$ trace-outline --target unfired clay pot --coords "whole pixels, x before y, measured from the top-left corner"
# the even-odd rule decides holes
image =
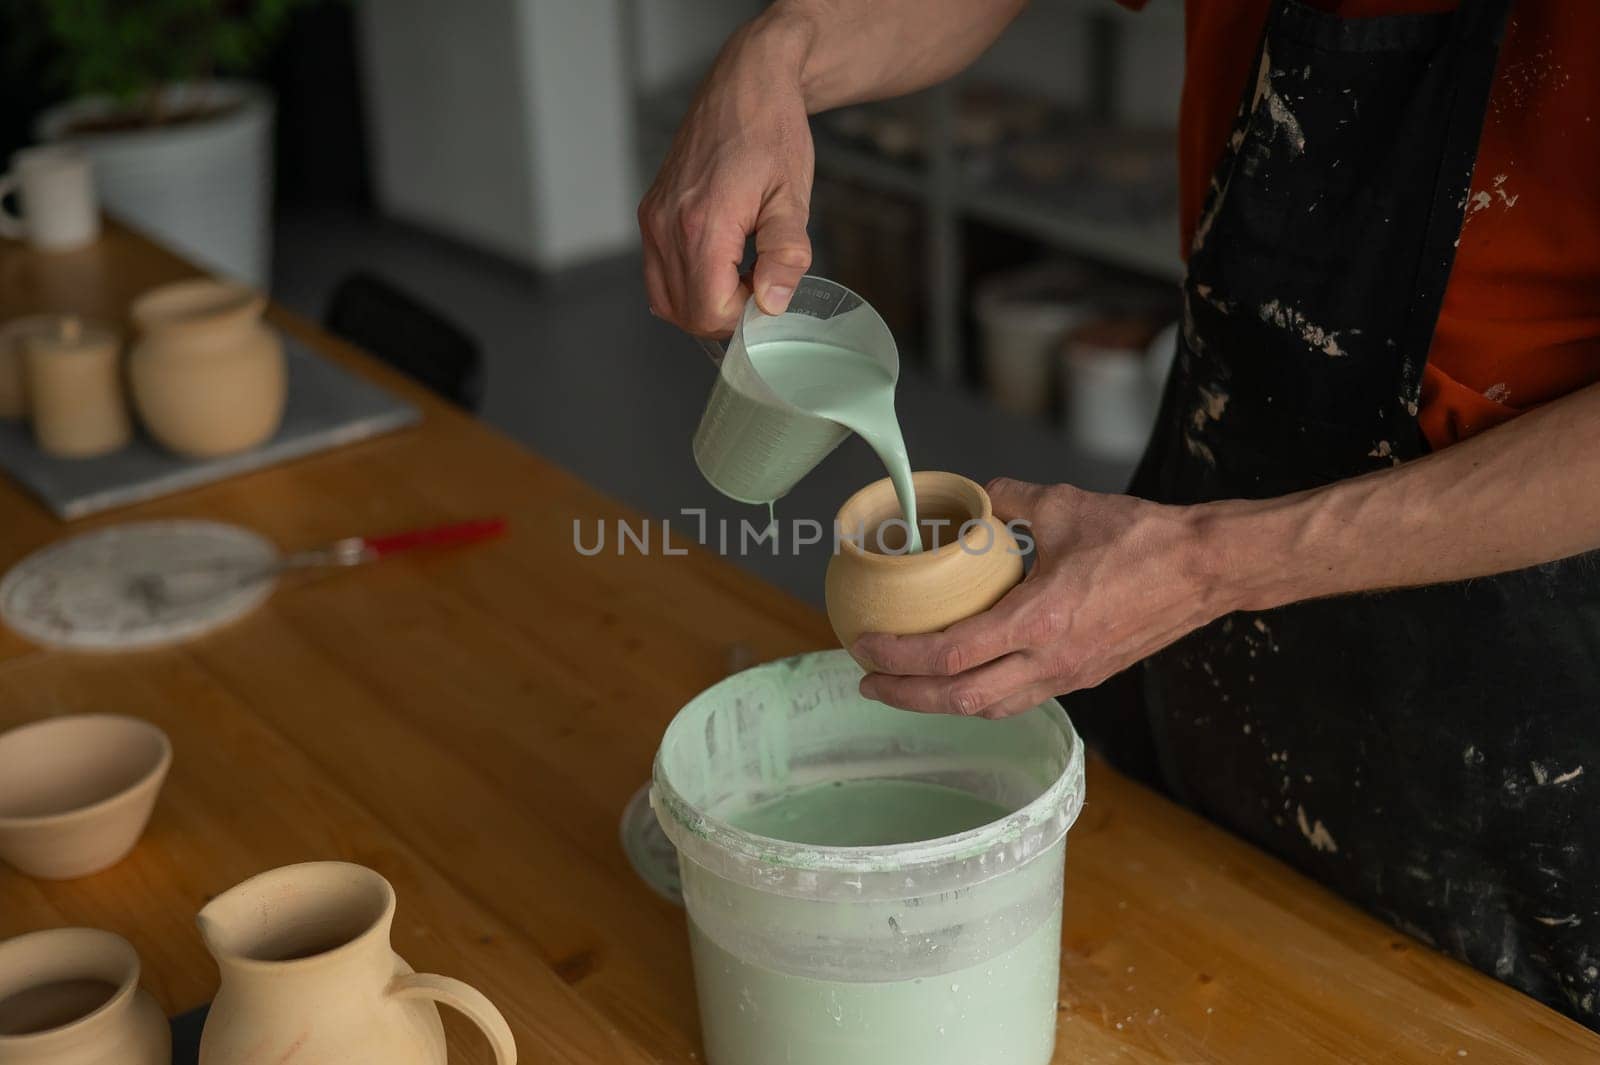
[[[31,335],[52,333],[58,330],[61,316],[52,314],[38,314],[10,320],[0,326],[0,418],[20,418],[27,413],[25,350],[26,339]]]
[[[129,357],[129,376],[134,405],[146,429],[160,444],[181,455],[207,457],[246,450],[267,440],[279,426],[287,394],[282,339],[261,320],[265,297],[244,285],[201,278],[162,286],[143,294],[132,304],[131,315],[141,335]]]
[[[119,715],[89,714],[47,718],[0,733],[0,859],[29,875],[46,879],[68,879],[89,875],[117,863],[132,849],[148,822],[172,760],[172,746],[163,732],[146,721]]]
[[[1022,578],[1022,562],[1016,541],[1002,523],[995,519],[987,492],[967,478],[944,472],[917,472],[913,476],[925,551],[894,554],[905,538],[898,529],[883,530],[886,522],[902,517],[898,502],[888,478],[866,486],[844,503],[836,518],[840,547],[828,566],[825,587],[827,612],[838,637],[847,650],[861,633],[880,632],[902,635],[935,632],[990,608]],[[944,519],[935,548],[929,519]]]
[[[515,1065],[514,1037],[501,1014],[480,992],[456,979],[416,973],[389,946],[396,905],[393,889],[382,876],[357,864],[316,862],[283,867],[251,878],[214,899],[199,913],[199,929],[221,972],[221,985],[205,1022],[199,1056],[200,1065],[255,1065],[262,1062],[303,1062],[307,1065],[446,1065],[445,1036],[435,1003],[439,1001],[466,1014],[487,1036],[499,1065]]]
[[[36,442],[43,452],[61,457],[88,458],[112,452],[126,445],[131,437],[131,423],[123,391],[120,358],[121,338],[114,330],[70,315],[57,316],[54,327],[26,333],[23,339],[27,400]]]
[[[139,986],[140,960],[131,945],[113,933],[85,928],[63,928],[25,934],[0,943],[0,1063],[7,1065],[171,1065],[171,1040],[168,1022],[155,1000]]]

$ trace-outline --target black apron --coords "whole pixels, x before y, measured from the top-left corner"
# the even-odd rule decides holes
[[[1178,798],[1358,902],[1400,928],[1592,1026],[1600,1012],[1600,580],[1592,557],[1467,582],[1297,604],[1260,614],[1235,614],[1201,629],[1124,676],[1139,684],[1163,781]],[[1254,78],[1197,227],[1185,287],[1185,322],[1155,436],[1132,486],[1134,493],[1173,504],[1277,496],[1413,459],[1427,449],[1416,420],[1420,380],[1453,259],[1509,0],[1465,0],[1453,14],[1346,19],[1286,1],[1270,17]]]

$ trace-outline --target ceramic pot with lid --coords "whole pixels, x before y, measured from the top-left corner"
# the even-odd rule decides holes
[[[130,943],[109,932],[84,928],[61,928],[25,934],[0,943],[0,1061],[8,1065],[170,1065],[171,1039],[167,1018],[150,994],[140,987],[140,960]]]
[[[146,429],[162,445],[180,455],[207,457],[244,451],[263,443],[278,429],[286,399],[286,372],[281,338],[261,320],[266,297],[245,285],[208,279],[198,279],[161,286],[142,295],[133,304],[130,314],[141,336],[129,357],[129,379],[135,408]]]
[[[28,337],[36,335],[47,335],[58,330],[61,316],[53,314],[37,314],[9,320],[0,325],[0,419],[22,418],[27,412],[26,380],[26,350]]]
[[[926,471],[912,475],[925,550],[915,553],[904,553],[904,520],[891,482],[886,478],[862,488],[840,508],[835,522],[839,549],[830,562],[825,581],[826,612],[841,643],[847,650],[861,633],[880,632],[902,635],[935,632],[990,608],[1023,577],[1019,545],[1006,526],[995,518],[987,492],[973,481],[953,473]]]
[[[38,447],[47,454],[68,458],[89,458],[116,451],[130,442],[132,429],[122,385],[120,336],[109,328],[69,315],[57,316],[50,326],[23,334],[26,401]]]

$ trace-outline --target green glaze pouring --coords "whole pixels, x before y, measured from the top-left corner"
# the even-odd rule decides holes
[[[895,340],[880,316],[856,294],[824,278],[803,277],[783,315],[765,315],[751,299],[727,348],[703,341],[720,371],[694,439],[694,457],[707,480],[722,493],[742,502],[769,504],[784,495],[851,432],[861,436],[878,455],[892,479],[910,535],[910,550],[921,550],[909,459],[893,405],[899,366]]]

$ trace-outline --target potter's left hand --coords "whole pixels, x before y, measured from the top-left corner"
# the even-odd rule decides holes
[[[860,683],[863,696],[909,710],[1000,718],[1023,711],[1053,696],[1093,686],[1229,610],[1208,566],[1198,559],[1200,508],[1159,505],[1128,496],[1092,493],[1066,485],[1047,486],[1000,479],[987,485],[996,518],[1003,522],[1025,521],[1036,544],[1037,560],[1025,579],[988,611],[933,634],[910,636],[868,634],[857,639],[852,652],[874,670]]]

